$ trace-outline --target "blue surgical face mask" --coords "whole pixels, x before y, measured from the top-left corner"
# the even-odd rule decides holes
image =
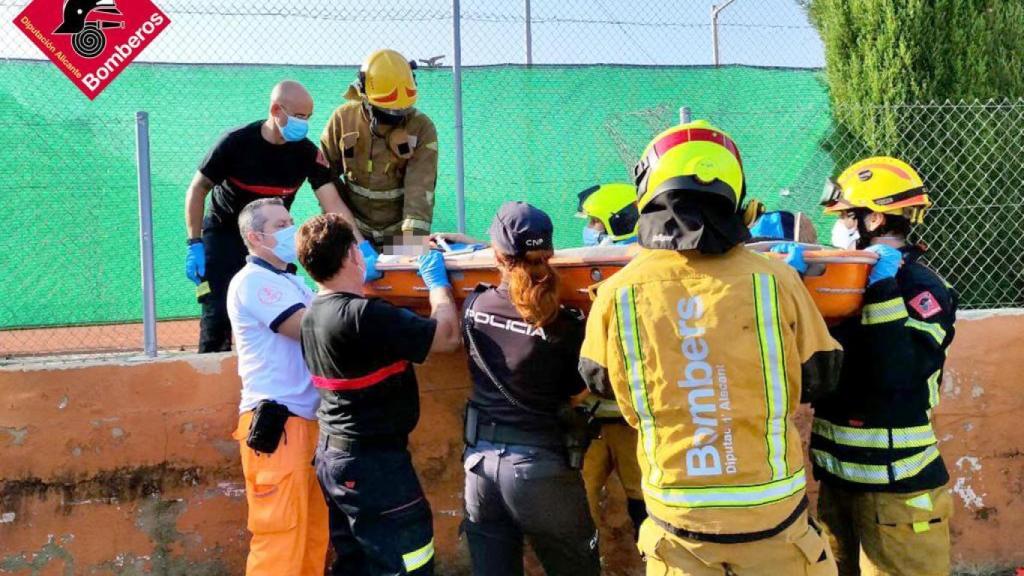
[[[276,241],[276,245],[271,249],[275,256],[285,263],[292,263],[296,260],[297,254],[295,241],[296,227],[293,225],[275,232],[273,235]]]
[[[589,226],[584,226],[582,233],[582,241],[584,246],[598,246],[604,238],[605,234]]]
[[[299,141],[305,138],[308,132],[308,121],[304,119],[299,118],[288,115],[285,125],[280,127],[282,137],[288,142],[294,142]]]

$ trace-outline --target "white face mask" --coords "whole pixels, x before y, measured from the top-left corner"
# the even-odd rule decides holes
[[[836,221],[832,229],[831,236],[831,245],[839,249],[846,250],[852,250],[856,248],[856,244],[859,237],[859,233],[856,227],[852,228],[848,228],[842,219]]]

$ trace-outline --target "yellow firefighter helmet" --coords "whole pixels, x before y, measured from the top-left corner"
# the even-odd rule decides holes
[[[705,121],[699,120],[671,128],[656,136],[643,152],[640,161],[634,169],[640,212],[655,197],[664,192],[675,190],[686,190],[720,197],[728,201],[734,210],[738,208],[744,189],[744,176],[739,150],[730,136]]]
[[[838,213],[849,210],[864,209],[879,213],[907,217],[913,224],[921,223],[926,211],[932,204],[920,175],[908,164],[893,157],[879,156],[859,161],[844,170],[835,182],[828,180],[821,202],[826,213]]]
[[[612,241],[623,241],[636,237],[636,231],[639,214],[636,204],[637,198],[636,189],[633,185],[624,183],[610,183],[588,188],[578,194],[578,216],[596,218],[601,222]]]
[[[368,56],[360,68],[358,93],[372,106],[394,112],[406,111],[416,104],[418,91],[413,73],[413,64],[396,51],[388,49],[383,49],[374,52]]]

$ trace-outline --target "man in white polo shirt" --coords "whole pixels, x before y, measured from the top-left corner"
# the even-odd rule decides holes
[[[252,535],[246,570],[246,576],[323,576],[329,535],[327,509],[312,463],[318,437],[317,411],[321,398],[313,386],[299,343],[300,323],[313,294],[295,273],[295,226],[281,199],[267,197],[248,204],[239,215],[239,229],[249,253],[246,265],[231,279],[227,295],[227,306],[238,356],[238,369],[242,384],[239,422],[233,438],[239,440],[248,504],[248,528]]]

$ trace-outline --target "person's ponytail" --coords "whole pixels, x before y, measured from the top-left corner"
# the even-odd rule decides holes
[[[559,279],[558,272],[548,263],[554,252],[548,250],[528,251],[524,257],[515,257],[499,254],[498,258],[506,274],[511,302],[526,322],[536,327],[543,327],[555,320],[559,312],[560,306]]]

